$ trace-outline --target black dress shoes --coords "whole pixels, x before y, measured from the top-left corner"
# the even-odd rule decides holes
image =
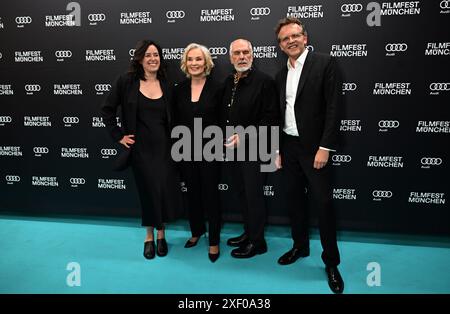
[[[208,253],[208,256],[210,260],[212,263],[216,262],[220,255],[220,252],[219,252],[215,254],[211,253]]]
[[[185,243],[184,248],[191,248],[195,246],[196,246],[199,241],[200,237],[195,241],[191,241],[190,239]]]
[[[144,242],[144,250],[143,254],[146,259],[153,259],[155,256],[155,245],[153,239],[152,241],[148,241]]]
[[[310,253],[309,248],[295,248],[295,247],[283,255],[278,259],[278,263],[281,265],[288,265],[293,263],[298,259],[301,257],[305,257],[309,256]]]
[[[267,252],[267,246],[265,242],[262,244],[258,246],[250,242],[247,243],[247,244],[235,249],[231,252],[231,256],[235,258],[250,258],[258,254],[262,254]]]
[[[328,266],[326,267],[326,271],[328,278],[328,282],[329,286],[333,293],[339,294],[343,292],[344,288],[344,283],[342,278],[336,266]]]
[[[165,239],[165,238],[161,239],[157,239],[157,245],[156,254],[161,257],[166,256],[168,252],[168,248],[167,243]]]
[[[232,238],[228,239],[227,244],[229,246],[236,247],[240,247],[247,244],[248,242],[248,237],[244,232],[243,234],[237,237]]]

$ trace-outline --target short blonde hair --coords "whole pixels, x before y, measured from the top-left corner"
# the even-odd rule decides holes
[[[185,48],[181,59],[181,63],[180,67],[187,77],[190,78],[190,75],[187,69],[187,56],[189,52],[193,49],[200,49],[202,52],[204,56],[205,60],[205,76],[208,76],[214,66],[211,55],[207,47],[204,46],[196,43],[191,43]]]

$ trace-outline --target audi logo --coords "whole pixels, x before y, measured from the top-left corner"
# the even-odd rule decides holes
[[[98,92],[103,92],[110,91],[111,85],[109,84],[96,84],[95,86],[95,90]]]
[[[37,154],[47,154],[49,151],[50,150],[46,147],[34,147],[33,150],[34,153]]]
[[[88,20],[91,22],[96,22],[105,21],[106,19],[106,15],[102,13],[98,14],[89,14],[88,16]]]
[[[223,191],[229,190],[228,189],[228,184],[218,184],[218,190]]]
[[[134,57],[135,49],[130,49],[129,51],[129,55],[132,57]]]
[[[72,57],[72,52],[69,50],[57,50],[59,51],[55,51],[55,56],[58,58],[68,58]]]
[[[387,43],[385,47],[386,52],[403,52],[407,50],[408,49],[408,45],[405,43]]]
[[[20,176],[14,175],[6,175],[5,178],[7,182],[20,182]]]
[[[117,155],[117,150],[115,149],[101,149],[101,154],[104,156],[113,156]]]
[[[261,15],[265,16],[269,15],[271,11],[270,8],[266,7],[261,7],[257,8],[251,8],[250,10],[250,14],[253,16],[261,16]]]
[[[421,160],[421,164],[424,165],[440,165],[442,164],[442,160],[443,159],[439,158],[423,157]]]
[[[86,183],[84,182],[86,182],[84,178],[70,178],[70,183],[74,185],[82,185]]]
[[[314,47],[311,45],[307,45],[306,47],[309,51],[313,52],[314,51]]]
[[[382,128],[395,128],[399,127],[399,121],[397,120],[380,120],[378,124],[379,127]]]
[[[392,191],[388,191],[374,190],[372,193],[373,197],[376,198],[391,198],[393,194]]]
[[[363,8],[362,4],[343,4],[341,7],[341,12],[346,13],[352,13],[361,12]]]
[[[12,122],[12,120],[11,116],[0,116],[0,123],[8,123]]]
[[[68,124],[70,124],[75,123],[73,124],[79,123],[79,118],[74,116],[75,117],[63,117],[63,123]]]
[[[19,16],[15,18],[15,22],[18,24],[30,24],[32,22],[32,18],[29,16]]]
[[[332,157],[332,161],[335,162],[350,162],[352,159],[350,155],[333,155]]]
[[[450,1],[448,0],[444,0],[440,2],[440,8],[443,9],[450,9]]]
[[[209,47],[209,52],[213,55],[226,55],[227,53],[227,48],[225,47],[211,47],[210,49]]]
[[[450,83],[431,83],[429,87],[431,91],[449,91],[450,89]]]
[[[343,83],[342,90],[345,91],[355,91],[357,87],[356,83]]]
[[[167,11],[166,13],[166,17],[169,19],[181,19],[185,17],[185,11],[180,10],[178,11]]]
[[[29,84],[25,85],[25,91],[28,92],[37,92],[41,90],[41,86],[37,84]]]

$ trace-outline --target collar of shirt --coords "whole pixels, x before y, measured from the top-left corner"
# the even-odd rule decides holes
[[[308,49],[306,47],[302,54],[298,57],[295,63],[295,69],[297,69],[302,66],[305,62],[308,53]],[[294,69],[291,64],[289,58],[287,61],[287,66],[288,70]]]

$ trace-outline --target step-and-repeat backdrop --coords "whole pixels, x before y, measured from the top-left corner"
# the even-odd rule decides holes
[[[160,42],[174,80],[182,79],[179,63],[183,48],[193,41],[210,47],[216,66],[213,76],[222,80],[232,69],[229,63],[229,43],[236,38],[248,38],[254,45],[255,66],[272,76],[287,62],[276,42],[274,27],[279,19],[288,15],[298,17],[305,22],[309,31],[309,49],[335,56],[343,73],[342,92],[345,102],[340,122],[341,148],[330,158],[335,175],[333,197],[341,229],[450,234],[449,190],[450,76],[450,1],[382,1],[374,4],[380,8],[380,19],[374,17],[376,9],[368,9],[369,1],[267,0],[228,1],[137,0],[129,1],[107,0],[69,2],[45,0],[39,1],[15,0],[0,5],[0,211],[42,215],[46,214],[115,215],[139,216],[139,201],[131,172],[113,172],[110,167],[119,147],[109,138],[99,113],[99,106],[117,76],[126,70],[137,41],[146,38]],[[270,223],[288,223],[286,205],[279,173],[271,173],[262,192],[266,196]],[[239,208],[225,166],[224,175],[218,188],[223,199],[225,220],[239,220]],[[370,21],[381,26],[368,26],[368,16]]]

